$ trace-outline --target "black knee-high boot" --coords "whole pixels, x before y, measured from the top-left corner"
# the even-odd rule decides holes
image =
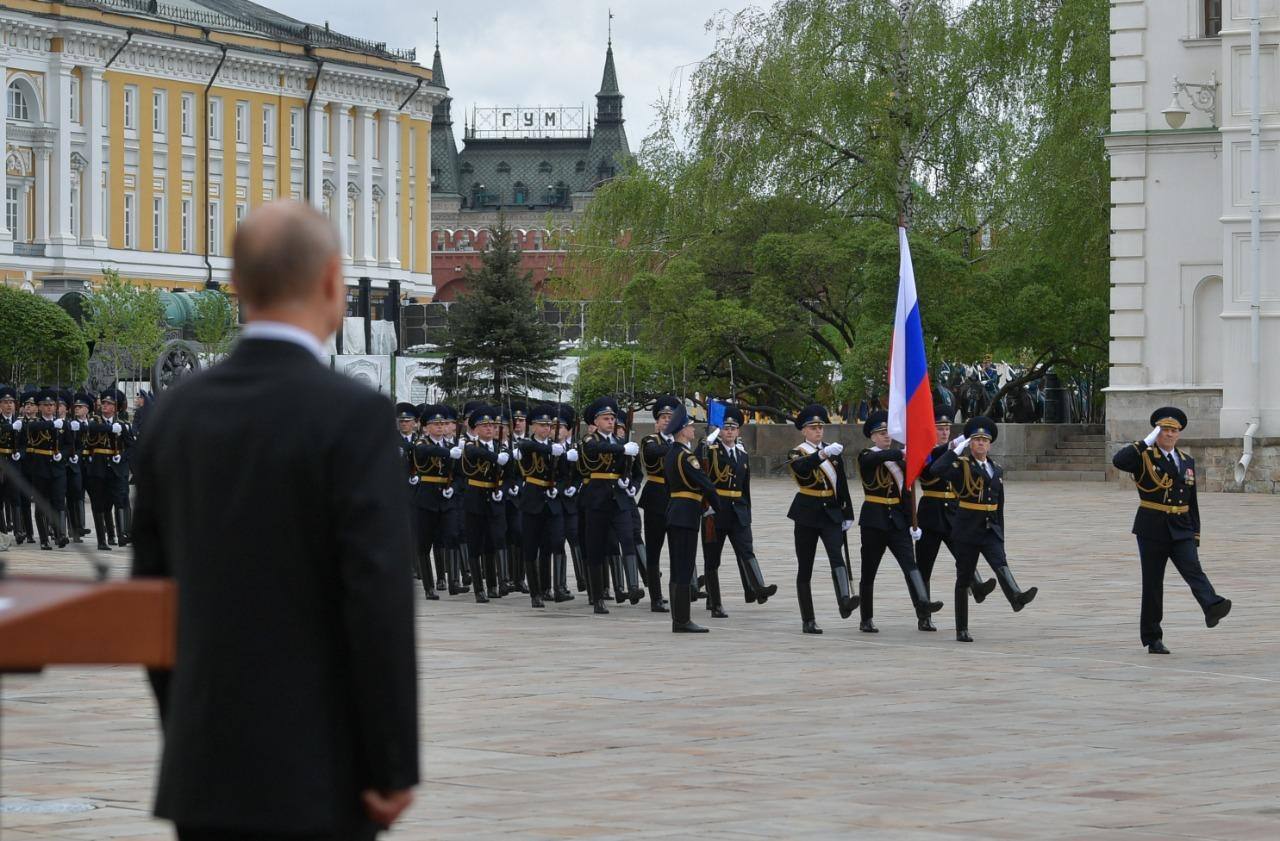
[[[1033,587],[1025,591],[1020,588],[1015,579],[1010,568],[1005,564],[996,569],[997,579],[1004,594],[1015,612],[1019,612],[1035,598],[1039,588]]]
[[[586,592],[588,588],[589,577],[583,565],[579,544],[574,541],[568,541],[568,546],[571,559],[574,570],[576,587],[578,592]]]
[[[604,579],[607,573],[605,567],[589,564],[587,570],[590,593],[589,597],[595,614],[607,614],[610,612],[605,605],[604,592]]]
[[[797,581],[797,594],[802,622],[803,633],[818,634],[823,633],[822,629],[817,626],[816,622],[810,581]]]
[[[94,523],[94,532],[97,539],[97,550],[110,551],[111,548],[107,541],[107,534],[104,523],[107,519],[105,512],[95,508],[92,512]]]
[[[619,555],[614,555],[610,557],[610,567],[612,576],[614,593],[614,599],[616,603],[622,603],[627,600],[628,595],[623,567],[623,558]]]
[[[562,553],[556,553],[551,558],[553,573],[553,597],[555,602],[563,602],[575,599],[575,595],[569,591],[567,584],[567,569],[566,556]]]
[[[766,585],[757,558],[752,555],[741,560],[742,569],[752,591],[752,598],[748,598],[749,602],[753,601],[761,605],[765,604],[769,598],[775,595],[777,591],[777,585]]]
[[[719,570],[706,566],[705,571],[705,584],[707,592],[707,604],[712,618],[725,618],[729,616],[722,606],[719,576]]]
[[[994,591],[998,582],[994,579],[988,579],[984,580],[976,568],[975,569],[972,578],[972,583],[970,587],[975,603],[982,603],[989,594]]]
[[[966,642],[973,642],[968,630],[968,605],[969,587],[957,582],[954,589],[954,607],[957,641]]]
[[[438,600],[439,598],[434,586],[431,567],[430,548],[428,547],[420,550],[420,554],[418,558],[418,565],[422,571],[421,579],[426,600]]]

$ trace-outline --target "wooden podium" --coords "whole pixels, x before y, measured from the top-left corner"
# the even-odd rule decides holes
[[[48,665],[131,664],[163,668],[172,666],[175,654],[176,620],[176,587],[171,579],[139,579],[111,582],[32,576],[10,576],[0,580],[0,673],[37,671]]]

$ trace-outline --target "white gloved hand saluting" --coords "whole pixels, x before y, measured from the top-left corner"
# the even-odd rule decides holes
[[[551,446],[551,453],[553,457],[558,457],[564,455],[565,450],[564,446],[558,443],[553,443]]]
[[[1149,447],[1154,445],[1161,431],[1161,427],[1157,426],[1152,429],[1152,431],[1143,439],[1145,444]]]
[[[501,466],[505,466],[509,462],[510,458],[510,454],[504,451],[498,453],[497,458],[497,463]]]
[[[913,541],[919,541],[922,537],[923,533],[921,529],[917,527],[912,527],[910,530],[910,534]]]
[[[706,440],[707,444],[713,444],[718,438],[720,434],[721,430],[719,427],[715,428],[707,435]]]
[[[627,456],[636,456],[639,452],[639,445],[634,442],[628,442],[624,444],[624,454]]]
[[[962,434],[954,440],[951,445],[951,450],[957,454],[961,452],[968,442],[968,438]]]
[[[823,447],[820,451],[821,455],[827,458],[832,458],[840,455],[843,451],[843,446],[837,442],[833,442]]]
[[[571,448],[566,451],[565,458],[571,463],[576,463],[579,458],[579,451],[575,448]]]
[[[111,429],[112,433],[117,435],[122,434],[123,428],[121,424],[117,422],[112,424]]]
[[[463,453],[463,449],[459,446],[455,446],[450,449],[449,454],[450,458],[454,460],[458,460],[462,458]]]

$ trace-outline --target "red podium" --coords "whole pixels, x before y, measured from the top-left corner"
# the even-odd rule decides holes
[[[175,654],[176,616],[176,587],[171,579],[140,579],[112,582],[101,582],[53,577],[11,576],[0,580],[0,672],[37,671],[48,665],[131,664],[163,668],[172,666]]]

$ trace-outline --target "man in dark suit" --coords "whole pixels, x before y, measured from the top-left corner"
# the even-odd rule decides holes
[[[1140,640],[1151,654],[1169,654],[1169,649],[1162,643],[1163,583],[1166,566],[1170,560],[1188,585],[1205,615],[1206,625],[1213,629],[1231,609],[1231,601],[1217,594],[1199,562],[1200,527],[1195,460],[1176,445],[1187,424],[1186,413],[1175,407],[1164,407],[1151,414],[1152,431],[1145,439],[1121,448],[1113,458],[1114,466],[1133,475],[1139,496],[1139,503],[1132,531],[1136,535],[1140,554],[1142,589],[1140,620]]]
[[[178,593],[176,662],[171,672],[152,674],[165,734],[155,814],[175,822],[180,841],[229,841],[233,839],[371,839],[408,806],[419,777],[413,582],[409,506],[390,402],[375,392],[328,369],[320,341],[335,331],[344,312],[346,292],[337,237],[326,218],[302,204],[280,201],[257,210],[244,220],[235,236],[232,278],[248,321],[228,360],[176,387],[159,404],[135,463],[137,480],[134,575],[174,577]],[[294,435],[298,416],[309,417],[307,435]]]

